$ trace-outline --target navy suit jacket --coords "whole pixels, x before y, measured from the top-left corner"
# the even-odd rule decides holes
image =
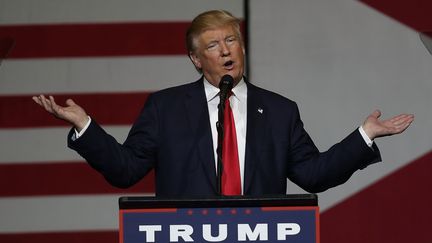
[[[91,166],[103,174],[112,185],[119,187],[128,187],[136,183],[154,168],[156,177],[156,196],[173,197],[213,196],[217,194],[216,185],[216,172],[209,115],[204,88],[203,78],[196,82],[156,92],[149,96],[144,107],[123,144],[117,143],[115,139],[109,135],[93,120],[84,135],[75,141],[70,140],[72,131],[69,135],[68,145],[86,159]],[[303,127],[296,103],[275,93],[259,88],[247,82],[247,125],[244,178],[244,194],[256,196],[286,193],[287,178],[309,192],[320,192],[345,182],[355,171],[380,160],[379,150],[375,145],[371,148],[367,146],[357,129],[340,142],[325,152],[320,153]]]

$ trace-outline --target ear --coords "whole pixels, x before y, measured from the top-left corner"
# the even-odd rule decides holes
[[[189,52],[189,57],[197,69],[201,69],[202,68],[201,64],[200,59],[197,55],[192,52]]]

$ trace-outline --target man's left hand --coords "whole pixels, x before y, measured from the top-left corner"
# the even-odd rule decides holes
[[[398,115],[386,120],[378,120],[382,113],[378,110],[376,110],[371,114],[369,115],[363,124],[363,128],[368,137],[372,140],[378,137],[388,136],[401,133],[407,129],[414,119],[414,115],[410,114],[402,114]]]

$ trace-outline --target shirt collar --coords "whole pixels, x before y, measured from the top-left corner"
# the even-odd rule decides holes
[[[242,78],[236,86],[232,88],[233,96],[236,97],[240,102],[244,102],[246,101],[247,93],[247,86],[243,78]],[[209,83],[209,82],[204,76],[204,85],[207,102],[209,102],[215,99],[219,94],[220,89],[216,87]]]

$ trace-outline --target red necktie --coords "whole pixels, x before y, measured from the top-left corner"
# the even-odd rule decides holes
[[[223,173],[222,176],[222,195],[241,195],[241,187],[240,176],[239,161],[237,141],[235,125],[234,119],[229,99],[232,94],[230,91],[225,102],[224,119],[224,136],[222,152]]]

